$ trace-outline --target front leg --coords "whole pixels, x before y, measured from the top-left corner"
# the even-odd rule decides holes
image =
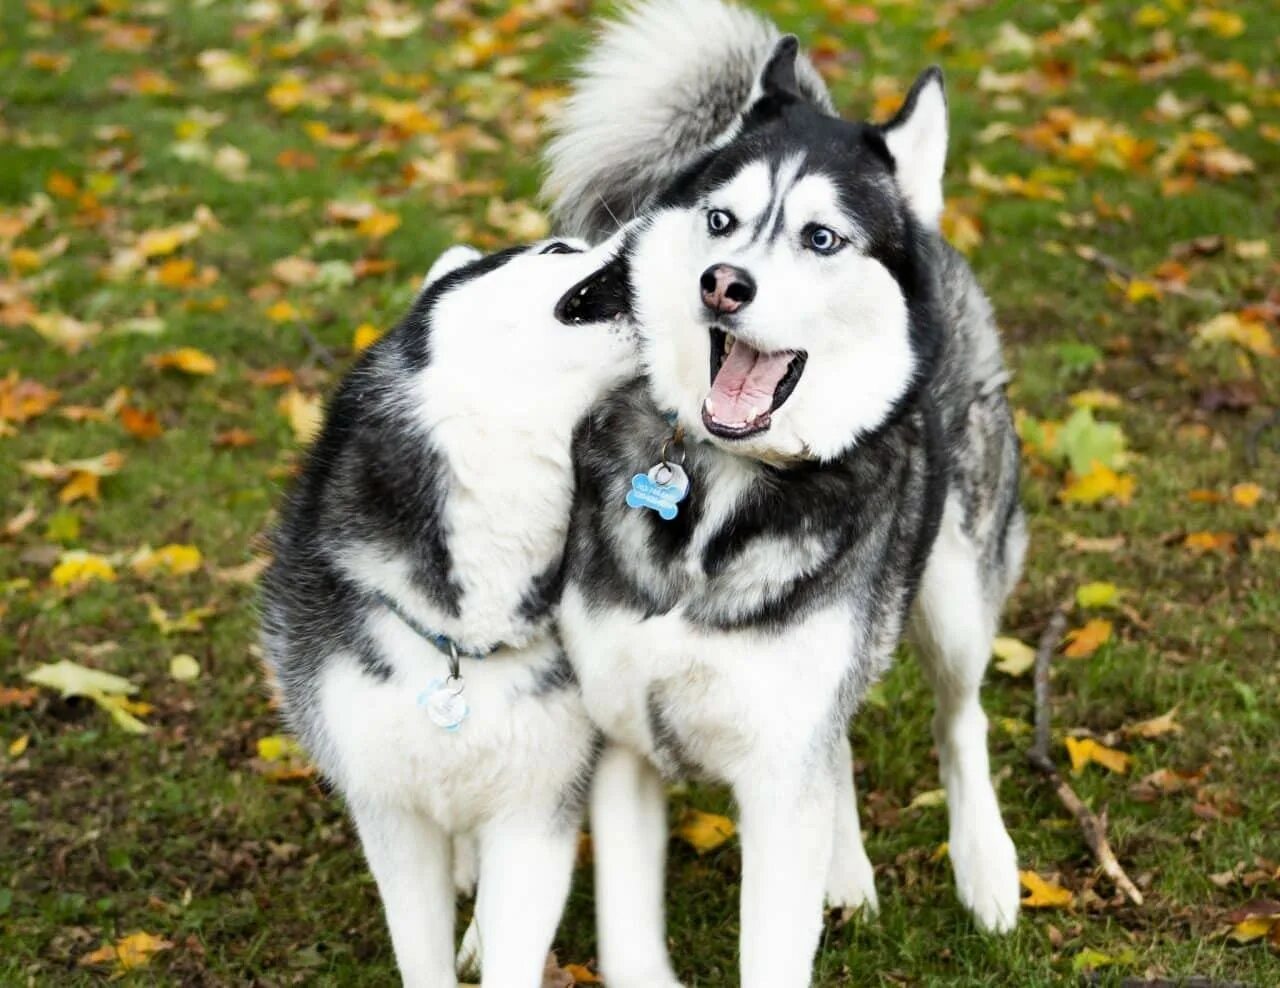
[[[540,988],[545,964],[567,897],[571,879],[577,839],[577,826],[552,806],[542,812],[525,807],[513,815],[490,821],[480,831],[480,868],[476,915],[482,958],[480,962],[483,985],[498,988]]]
[[[874,881],[874,872],[864,846],[859,820],[851,745],[847,735],[838,740],[835,756],[836,802],[833,852],[826,885],[826,906],[846,914],[861,909],[870,915],[878,911],[878,902]]]
[[[828,753],[818,765],[799,757],[789,762],[774,762],[769,769],[734,787],[739,808],[743,861],[740,958],[742,988],[805,988],[810,982],[812,963],[822,929],[824,886],[832,856],[836,790],[833,753]]]
[[[455,896],[451,876],[451,845],[449,837],[435,822],[424,815],[397,807],[374,805],[353,798],[352,811],[365,854],[381,895],[399,971],[405,988],[453,988],[456,984],[453,961]]]

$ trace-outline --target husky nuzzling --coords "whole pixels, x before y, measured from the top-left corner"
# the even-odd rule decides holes
[[[264,647],[279,684],[285,718],[326,777],[345,796],[381,896],[403,982],[417,988],[453,987],[455,895],[452,874],[455,837],[478,850],[479,878],[476,912],[486,986],[536,988],[568,892],[581,810],[600,747],[553,627],[574,486],[571,452],[574,430],[594,400],[635,371],[634,344],[625,311],[626,284],[602,272],[618,241],[596,248],[559,239],[486,256],[458,247],[440,257],[405,320],[369,350],[341,383],[282,515],[264,588]]]
[[[664,797],[661,778],[694,774],[729,784],[739,810],[743,861],[740,960],[744,987],[788,988],[809,983],[824,905],[877,907],[856,810],[847,722],[908,629],[937,698],[933,727],[949,809],[950,851],[960,899],[987,931],[1011,930],[1020,903],[1016,858],[991,781],[980,686],[1001,609],[1020,572],[1027,534],[1018,498],[1019,457],[993,311],[965,261],[939,236],[948,113],[940,71],[921,74],[894,119],[883,125],[841,121],[796,41],[757,16],[714,0],[652,0],[606,27],[574,88],[550,152],[549,190],[565,232],[596,238],[643,212],[614,268],[629,280],[644,377],[605,399],[581,433],[578,488],[560,627],[590,714],[608,738],[591,797],[600,961],[613,988],[675,985],[663,928]],[[673,516],[648,510],[633,485],[652,463],[680,465],[688,487]]]

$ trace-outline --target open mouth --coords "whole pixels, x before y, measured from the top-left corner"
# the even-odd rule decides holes
[[[576,324],[610,322],[622,319],[630,313],[630,287],[627,266],[624,260],[617,259],[579,282],[560,299],[555,309],[555,316],[563,324]]]
[[[740,439],[759,434],[769,429],[772,414],[788,400],[802,375],[808,356],[802,351],[761,352],[725,330],[712,326],[710,363],[711,389],[702,408],[702,423],[713,435],[728,439]]]

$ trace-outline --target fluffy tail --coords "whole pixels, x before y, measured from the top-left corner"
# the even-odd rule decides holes
[[[643,0],[627,8],[618,21],[607,22],[581,67],[547,153],[548,175],[543,189],[560,233],[598,241],[638,214],[648,199],[661,190],[714,144],[746,109],[758,77],[781,34],[776,25],[751,11],[716,0]],[[802,92],[820,108],[833,111],[827,88],[806,56],[797,60],[797,76]]]

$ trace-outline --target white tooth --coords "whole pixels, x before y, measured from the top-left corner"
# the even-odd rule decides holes
[[[709,397],[707,397],[704,402],[704,409],[709,415],[714,416],[715,412],[715,406],[713,400]]]
[[[763,410],[758,408],[752,408],[747,418],[747,424],[754,423],[763,412]]]

